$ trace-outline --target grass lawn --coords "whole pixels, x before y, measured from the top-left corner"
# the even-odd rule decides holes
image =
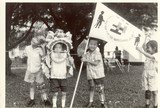
[[[111,108],[141,108],[144,104],[144,95],[142,90],[141,89],[141,76],[143,67],[141,66],[131,66],[131,68],[130,72],[121,73],[118,68],[114,68],[113,72],[106,72],[105,83],[105,89],[106,103],[109,103],[110,100],[114,107]],[[29,101],[29,84],[25,82],[24,81],[25,69],[23,68],[17,69],[19,68],[14,68],[16,69],[12,69],[12,72],[17,76],[11,77],[6,77],[6,107],[24,107],[28,99]],[[76,107],[81,107],[85,105],[88,101],[89,97],[88,96],[88,84],[86,78],[86,73],[83,69],[82,73],[77,91],[73,106]],[[79,72],[75,72],[74,77],[68,79],[68,90],[66,106],[68,106],[69,107],[74,89],[78,73]],[[43,105],[40,98],[39,91],[37,91],[35,96],[36,102],[36,106],[34,107],[42,107]],[[96,92],[94,100],[94,103],[95,107],[99,107],[100,103],[98,99],[98,95]],[[51,92],[49,95],[50,101],[51,99]],[[116,103],[120,104],[118,106],[120,107],[116,107]],[[59,100],[58,105],[60,105],[60,101]]]

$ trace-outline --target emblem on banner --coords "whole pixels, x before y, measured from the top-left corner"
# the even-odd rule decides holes
[[[107,33],[108,36],[110,36],[110,38],[116,41],[129,41],[132,37],[133,35],[132,34],[134,33],[130,32],[129,28],[130,29],[128,26],[129,24],[125,21],[124,20],[119,18],[120,17],[112,16],[108,18],[105,24],[105,29]]]

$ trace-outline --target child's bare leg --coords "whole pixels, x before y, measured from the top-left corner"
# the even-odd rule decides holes
[[[35,83],[31,83],[30,88],[30,99],[33,100],[34,100],[35,88]]]
[[[84,106],[84,107],[89,108],[93,107],[93,102],[95,89],[95,85],[93,80],[88,80],[89,88],[89,103]]]
[[[38,83],[38,87],[37,85],[39,91],[40,91],[42,101],[43,101],[45,106],[51,106],[51,104],[48,98],[47,91],[45,83]]]
[[[106,103],[105,102],[105,96],[104,89],[104,85],[98,85],[98,88],[99,98],[102,104]]]
[[[95,87],[93,86],[90,87],[89,96],[89,101],[90,103],[93,102],[94,96]]]
[[[58,92],[55,92],[53,95],[52,99],[53,107],[54,108],[58,107],[57,106],[57,100]]]
[[[95,85],[93,80],[89,80],[89,86],[90,84],[89,93],[89,102],[92,103],[94,98],[95,86]]]
[[[158,98],[157,97],[158,91],[154,91],[152,92],[153,96],[153,101],[155,102],[153,102],[155,107],[158,106],[158,99],[157,101]]]
[[[38,88],[40,91],[42,100],[47,100],[48,98],[46,91],[45,84],[43,82],[42,84],[38,84]]]
[[[30,84],[30,101],[27,102],[26,106],[29,107],[33,107],[31,106],[35,105],[34,97],[35,91],[35,83],[34,82]]]
[[[62,108],[66,107],[65,106],[66,100],[66,92],[62,92]]]

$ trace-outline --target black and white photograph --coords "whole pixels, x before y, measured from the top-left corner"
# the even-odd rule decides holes
[[[5,2],[5,74],[5,107],[8,108],[62,108],[158,108],[158,85],[160,84],[158,74],[158,2],[76,2],[22,2],[16,2]]]

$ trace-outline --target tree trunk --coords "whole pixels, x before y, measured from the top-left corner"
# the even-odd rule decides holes
[[[6,55],[6,75],[10,75],[8,76],[12,75],[11,68],[12,61],[9,56],[9,52],[7,50]]]
[[[6,7],[7,12],[6,10],[6,17],[7,15],[6,20],[6,50],[7,50],[7,48],[11,45],[9,43],[10,39],[11,25],[11,18],[14,8],[13,10],[14,5],[10,4],[7,4]],[[12,74],[11,71],[11,66],[12,62],[9,56],[9,51],[7,51],[6,52],[6,75],[11,75]]]

